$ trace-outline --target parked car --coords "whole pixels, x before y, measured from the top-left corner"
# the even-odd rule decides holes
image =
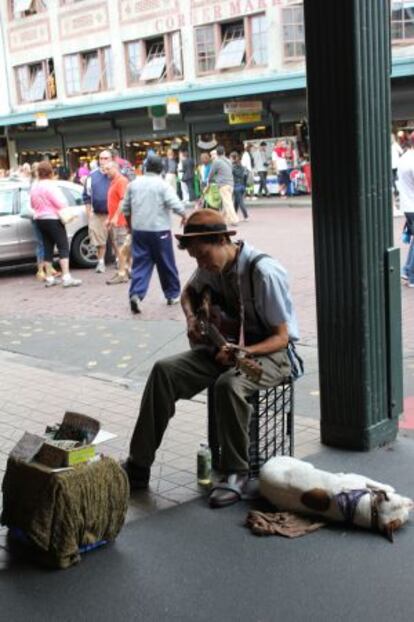
[[[29,193],[30,189],[28,185],[19,180],[6,179],[0,181],[0,268],[33,263],[36,261],[36,240],[31,219],[20,216],[21,211],[30,200]],[[70,257],[71,263],[79,267],[90,268],[96,266],[97,262],[96,248],[90,243],[86,211],[82,197],[82,185],[60,180],[54,182],[62,192],[67,200],[68,206],[72,208],[77,217],[66,225],[70,246]]]

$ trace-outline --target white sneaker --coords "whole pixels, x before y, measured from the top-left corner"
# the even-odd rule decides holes
[[[180,295],[179,297],[173,298],[168,299],[167,301],[167,305],[170,306],[175,305],[179,303],[181,299]]]
[[[45,281],[45,287],[51,287],[57,285],[61,283],[61,280],[56,278],[57,277],[50,276],[52,277],[47,277]]]
[[[105,273],[106,269],[105,264],[102,262],[98,262],[98,263],[95,270],[96,273]]]
[[[82,280],[80,279],[73,278],[72,276],[67,277],[69,278],[64,278],[62,283],[64,288],[70,287],[74,287],[79,286],[82,284]]]

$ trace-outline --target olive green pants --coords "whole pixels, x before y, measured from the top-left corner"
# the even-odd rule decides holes
[[[248,471],[249,422],[252,408],[245,398],[261,388],[279,385],[290,374],[290,364],[286,349],[265,357],[256,357],[262,367],[263,372],[259,383],[252,381],[234,367],[228,368],[217,364],[209,352],[202,348],[188,351],[159,361],[155,364],[147,381],[142,400],[139,415],[130,444],[130,458],[137,466],[150,467],[155,459],[155,453],[161,442],[169,420],[175,414],[175,402],[180,399],[189,399],[213,384],[218,437],[221,448],[222,469],[224,473],[243,472]]]

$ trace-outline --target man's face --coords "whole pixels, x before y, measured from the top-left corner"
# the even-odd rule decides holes
[[[104,168],[106,164],[113,160],[112,159],[111,153],[108,151],[104,151],[99,154],[99,165],[102,171],[105,172]]]
[[[196,238],[190,242],[187,248],[189,255],[195,258],[199,268],[211,272],[217,273],[222,272],[227,263],[228,260],[226,252],[226,245],[224,240],[221,240],[219,244],[206,243],[200,238]]]
[[[117,171],[115,165],[114,167],[112,162],[109,163],[104,165],[103,168],[103,172],[111,179],[113,179],[116,175]]]

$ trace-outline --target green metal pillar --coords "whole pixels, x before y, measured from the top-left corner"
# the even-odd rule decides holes
[[[399,251],[393,247],[391,193],[390,134],[390,71],[389,0],[304,0],[307,61],[308,109],[313,179],[313,217],[315,252],[321,409],[321,440],[328,445],[364,451],[394,439],[398,429],[398,416],[402,411],[401,303],[399,277]]]

